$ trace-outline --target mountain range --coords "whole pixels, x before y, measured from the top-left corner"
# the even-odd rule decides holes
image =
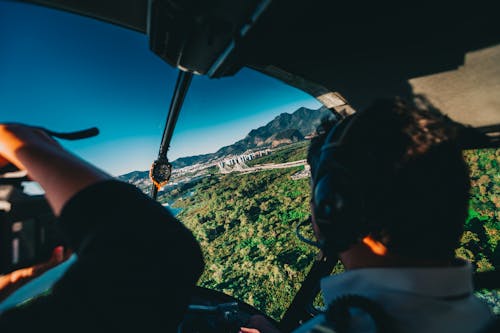
[[[230,155],[239,155],[250,149],[271,148],[284,144],[292,143],[303,140],[307,136],[313,134],[323,119],[333,117],[332,112],[325,107],[314,110],[302,107],[291,113],[283,113],[277,116],[271,121],[265,125],[251,131],[242,139],[231,145],[225,146],[213,153],[191,156],[179,158],[171,162],[174,168],[181,168],[198,163],[202,163]],[[120,176],[121,179],[129,181],[138,177],[142,178],[144,171],[136,171]]]

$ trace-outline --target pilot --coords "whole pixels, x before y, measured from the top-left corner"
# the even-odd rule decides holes
[[[414,103],[408,103],[400,99],[380,100],[367,109],[345,119],[311,142],[308,158],[312,174],[312,214],[313,228],[325,255],[339,258],[346,269],[345,273],[326,277],[320,282],[325,304],[330,305],[326,314],[317,316],[297,329],[296,332],[329,332],[329,330],[356,332],[392,331],[400,332],[479,332],[493,320],[489,307],[473,295],[471,264],[455,257],[467,215],[470,185],[467,166],[464,161],[459,143],[459,135],[463,128],[420,98]],[[241,328],[244,333],[277,332],[261,317],[254,317],[248,326],[254,328]]]
[[[0,315],[0,332],[6,332],[149,332],[156,331],[175,332],[187,306],[191,292],[203,269],[203,258],[199,247],[192,234],[163,207],[132,186],[114,179],[107,174],[68,152],[41,131],[27,126],[15,124],[0,124],[0,167],[10,163],[27,172],[30,178],[38,182],[45,191],[47,200],[58,218],[59,225],[66,235],[72,249],[77,253],[77,259],[50,292],[16,308],[8,310]]]

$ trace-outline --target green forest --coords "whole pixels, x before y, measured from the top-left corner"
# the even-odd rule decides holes
[[[206,269],[200,280],[199,285],[226,293],[252,305],[278,320],[282,316],[305,277],[318,251],[298,240],[295,234],[295,225],[309,216],[309,178],[293,180],[291,176],[300,171],[302,167],[295,168],[270,170],[253,173],[218,174],[216,168],[211,169],[211,176],[183,186],[160,198],[164,202],[174,202],[173,207],[182,209],[178,217],[195,235],[200,242],[205,255]],[[472,184],[470,213],[457,255],[473,262],[479,272],[499,267],[500,208],[500,150],[465,151],[465,157],[470,166]],[[281,163],[306,158],[307,142],[301,142],[278,150],[267,156],[255,160],[248,164]],[[479,295],[490,303],[499,313],[500,299],[498,292],[482,291]]]
[[[200,281],[200,285],[232,295],[258,308],[276,319],[280,318],[300,286],[314,258],[316,251],[298,240],[295,236],[295,225],[309,216],[309,179],[292,180],[291,175],[297,172],[298,168],[265,171],[251,174],[233,174],[205,178],[191,190],[191,194],[177,200],[175,206],[184,208],[178,217],[187,226],[192,230],[199,241],[204,252],[206,263],[206,269]]]
[[[464,156],[469,166],[471,181],[471,195],[469,211],[469,217],[466,222],[465,227],[465,231],[461,240],[461,246],[456,252],[457,256],[468,260],[474,263],[475,267],[478,272],[492,270],[500,268],[500,246],[498,246],[500,239],[500,149],[486,149],[482,150],[473,150],[464,152]],[[500,314],[500,292],[484,290],[476,294],[492,305],[495,313]]]
[[[469,166],[471,181],[471,198],[469,212],[469,217],[465,225],[465,230],[462,240],[462,247],[457,250],[457,255],[475,263],[478,271],[483,271],[492,270],[496,267],[500,267],[500,250],[497,246],[500,238],[500,149],[488,149],[490,150],[468,151],[464,154]]]

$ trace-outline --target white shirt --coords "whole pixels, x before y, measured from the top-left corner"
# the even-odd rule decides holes
[[[325,304],[329,304],[338,297],[348,294],[364,296],[378,303],[393,319],[397,331],[406,333],[421,332],[431,333],[444,332],[464,333],[477,332],[484,328],[493,317],[490,308],[473,295],[472,270],[470,263],[460,262],[455,266],[435,268],[371,268],[350,270],[342,274],[330,276],[323,279],[321,283]],[[374,326],[370,316],[361,311],[351,311],[353,332],[374,332]],[[294,333],[303,333],[308,332],[315,326],[326,321],[323,315],[319,315],[298,328]]]

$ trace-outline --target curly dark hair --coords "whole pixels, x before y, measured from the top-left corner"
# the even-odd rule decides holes
[[[449,259],[454,257],[454,251],[458,246],[464,223],[467,216],[470,184],[468,168],[463,158],[459,140],[459,135],[463,126],[453,121],[434,107],[420,96],[415,102],[410,103],[398,98],[377,101],[366,109],[356,114],[342,142],[343,150],[350,153],[339,156],[339,162],[351,170],[361,185],[365,203],[365,217],[369,224],[370,235],[383,243],[394,253],[409,257],[425,259]],[[323,133],[311,142],[308,157],[313,175],[317,167],[321,145],[332,124],[322,124]]]

